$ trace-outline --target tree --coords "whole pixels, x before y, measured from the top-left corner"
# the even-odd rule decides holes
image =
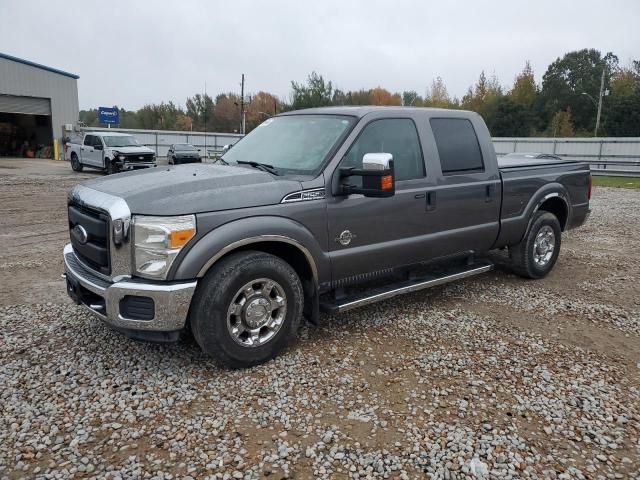
[[[554,137],[570,137],[574,136],[574,130],[571,112],[570,107],[565,111],[559,111],[555,113],[553,117],[549,126],[549,133]]]
[[[612,96],[617,96],[624,97],[633,95],[640,86],[640,72],[636,73],[632,68],[621,68],[612,75],[610,83],[610,88]]]
[[[534,74],[529,61],[526,61],[525,66],[521,73],[516,76],[513,87],[509,94],[513,102],[526,108],[530,108],[535,102],[538,91],[535,81]]]
[[[314,71],[308,76],[306,85],[297,83],[293,80],[291,83],[293,91],[292,98],[292,105],[294,109],[317,107],[331,105],[332,99],[333,86],[331,82],[325,82],[324,78]]]
[[[450,96],[442,78],[438,76],[437,78],[432,81],[431,88],[427,90],[424,101],[425,106],[440,108],[450,108],[452,104]]]
[[[402,105],[407,106],[424,106],[424,100],[420,97],[416,91],[410,90],[412,91],[404,91],[402,94]]]
[[[577,51],[569,52],[552,63],[544,74],[541,94],[543,98],[544,107],[541,112],[548,122],[559,111],[565,111],[570,108],[574,125],[577,130],[592,131],[595,126],[596,114],[594,104],[582,93],[587,93],[593,98],[598,98],[603,70],[605,71],[605,88],[609,88],[609,75],[617,70],[618,60],[612,53],[608,53],[604,56],[596,49],[584,49]]]
[[[214,102],[211,96],[198,93],[191,97],[189,97],[186,102],[186,114],[193,120],[193,130],[198,131],[204,131],[206,122],[208,131],[212,130],[211,125],[213,125],[214,113]]]
[[[215,102],[215,114],[212,120],[210,131],[227,132],[240,132],[240,96],[232,93],[217,95]]]
[[[276,114],[278,110],[278,99],[270,93],[261,91],[252,97],[250,102],[247,108],[246,119],[247,132],[251,130],[271,116]]]
[[[514,137],[529,136],[531,132],[531,119],[528,110],[523,106],[517,103],[508,96],[502,96],[496,102],[494,115],[491,115],[487,120],[487,124],[492,136],[501,137]]]
[[[402,102],[401,96],[397,93],[393,94],[387,90],[380,87],[369,90],[369,100],[371,105],[388,105],[400,106]]]

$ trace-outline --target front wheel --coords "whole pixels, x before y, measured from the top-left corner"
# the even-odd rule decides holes
[[[193,300],[190,316],[191,327],[195,339],[204,352],[215,358],[223,364],[232,368],[244,368],[263,363],[275,357],[297,333],[303,311],[303,293],[300,280],[294,269],[280,258],[263,252],[247,251],[228,256],[215,265],[200,283]]]
[[[76,153],[72,153],[71,156],[71,166],[73,171],[78,172],[82,172],[83,168],[83,166],[80,162],[78,157]]]
[[[561,244],[561,228],[557,217],[551,213],[544,211],[539,211],[534,214],[529,229],[520,243],[508,248],[513,271],[524,278],[538,279],[547,275],[553,268],[559,255]]]

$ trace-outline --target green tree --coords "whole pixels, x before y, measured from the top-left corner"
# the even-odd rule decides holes
[[[516,76],[513,87],[509,93],[510,98],[513,102],[526,108],[531,108],[535,101],[538,93],[538,89],[535,81],[534,74],[529,61],[526,61],[525,66],[521,73]]]
[[[193,120],[193,131],[204,131],[206,122],[208,131],[212,131],[215,104],[211,96],[198,93],[191,97],[189,97],[186,102],[186,114]]]
[[[494,114],[487,119],[487,124],[492,136],[501,137],[516,137],[529,136],[531,132],[531,119],[528,110],[523,106],[517,103],[508,96],[502,96],[496,101]]]
[[[452,102],[445,84],[442,78],[438,76],[437,78],[433,80],[430,89],[427,90],[424,101],[425,106],[440,108],[449,108],[452,106]]]
[[[550,123],[549,128],[549,134],[553,137],[570,137],[574,136],[574,128],[572,118],[571,109],[569,108],[565,111],[559,111],[555,113]]]
[[[291,83],[293,91],[292,98],[292,105],[294,109],[318,107],[331,105],[332,99],[333,87],[331,81],[325,82],[324,78],[314,71],[308,76],[306,85],[292,81]]]
[[[416,91],[410,90],[412,91],[404,91],[402,94],[402,105],[407,106],[414,106],[418,107],[424,105],[424,100],[420,97]]]
[[[584,49],[567,53],[561,58],[556,59],[548,68],[543,77],[541,96],[543,97],[542,122],[551,120],[560,111],[566,111],[570,108],[573,123],[576,130],[593,131],[596,117],[594,105],[584,93],[598,99],[602,72],[605,71],[605,88],[609,88],[609,81],[610,73],[617,70],[618,58],[610,52],[604,56],[596,49]]]

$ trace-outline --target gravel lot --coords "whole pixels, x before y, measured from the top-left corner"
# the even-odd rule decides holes
[[[401,478],[640,478],[640,191],[595,188],[592,218],[584,228],[564,235],[561,256],[554,272],[542,281],[524,281],[503,269],[472,280],[406,296],[338,316],[324,316],[321,327],[303,327],[298,341],[280,358],[248,371],[225,371],[203,356],[191,339],[167,346],[137,343],[116,334],[67,300],[61,276],[61,250],[67,240],[65,198],[67,188],[96,174],[73,174],[67,164],[53,161],[0,159],[0,272],[3,278],[0,301],[0,478]]]

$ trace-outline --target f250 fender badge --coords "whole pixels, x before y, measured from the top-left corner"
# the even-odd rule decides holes
[[[356,238],[356,235],[351,233],[349,230],[345,230],[336,238],[335,239],[336,242],[343,246],[348,246],[351,242],[352,240]]]

